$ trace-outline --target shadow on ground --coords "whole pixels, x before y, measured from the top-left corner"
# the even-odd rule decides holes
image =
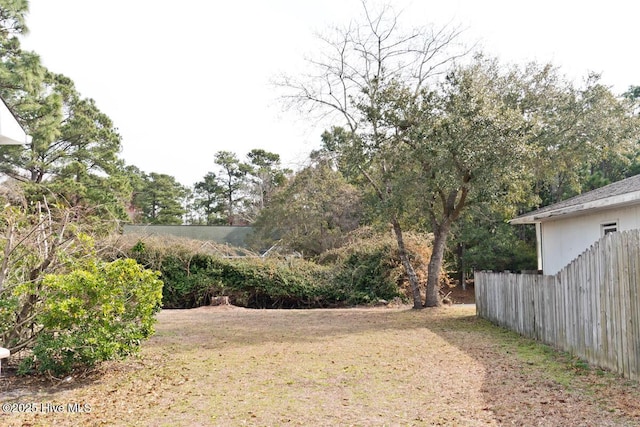
[[[485,372],[481,391],[488,410],[499,424],[509,425],[634,426],[640,425],[640,401],[637,397],[640,391],[639,384],[600,370],[590,368],[581,361],[547,346],[519,336],[473,315],[459,315],[446,320],[440,319],[432,323],[430,329],[452,345],[462,350],[484,366]]]
[[[640,425],[639,384],[595,370],[589,370],[577,361],[476,318],[474,305],[455,306],[413,311],[409,308],[289,310],[252,310],[233,307],[205,307],[189,310],[167,310],[160,312],[156,335],[143,345],[142,358],[104,364],[99,369],[62,379],[22,378],[3,373],[0,384],[3,402],[67,399],[97,399],[112,396],[99,411],[104,418],[96,418],[95,424],[115,422],[123,404],[135,402],[137,410],[121,421],[149,425],[180,423],[194,425],[234,425],[202,418],[222,401],[229,405],[224,417],[251,425],[289,424],[285,413],[297,414],[297,424],[314,421],[319,425],[344,424],[367,425],[393,424],[404,425]],[[155,407],[173,408],[169,415],[182,418],[161,418]],[[288,391],[303,403],[290,403]]]

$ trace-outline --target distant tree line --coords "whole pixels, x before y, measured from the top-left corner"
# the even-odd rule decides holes
[[[522,67],[505,65],[486,55],[463,48],[457,27],[403,29],[390,6],[375,10],[363,3],[363,17],[320,38],[326,47],[308,60],[310,71],[300,75],[284,75],[280,81],[288,105],[333,121],[334,125],[323,134],[323,153],[334,160],[335,167],[349,183],[356,186],[368,209],[367,221],[390,226],[397,240],[398,251],[412,287],[415,308],[439,305],[438,282],[443,264],[449,259],[449,267],[463,271],[472,268],[533,268],[533,237],[529,231],[507,227],[506,220],[521,212],[552,203],[638,172],[638,92],[636,87],[619,97],[591,73],[580,87],[567,79],[553,65],[532,63]],[[434,237],[425,294],[421,295],[420,284],[404,245],[403,232],[416,229],[431,232]]]
[[[37,372],[59,375],[91,366],[100,361],[124,357],[138,350],[141,341],[153,334],[154,314],[160,307],[163,284],[156,274],[130,259],[107,262],[100,257],[96,246],[126,218],[132,190],[123,161],[117,157],[122,141],[110,119],[98,109],[94,101],[79,94],[70,78],[45,69],[36,53],[21,50],[19,36],[26,31],[25,19],[28,3],[24,0],[0,0],[0,94],[33,140],[26,146],[0,146],[0,172],[4,177],[0,190],[0,345],[8,348],[13,356],[20,352],[18,374]]]
[[[266,249],[276,242],[311,259],[344,243],[346,234],[363,225],[391,232],[396,238],[398,253],[413,286],[415,307],[438,305],[438,275],[443,265],[463,278],[475,269],[535,269],[535,236],[530,229],[510,227],[506,221],[520,213],[555,202],[640,172],[640,151],[638,147],[638,86],[622,94],[615,94],[592,73],[578,86],[550,64],[508,65],[460,46],[461,32],[454,27],[403,29],[392,9],[365,10],[361,19],[321,37],[327,48],[309,61],[314,73],[283,76],[279,82],[289,106],[313,112],[330,121],[320,140],[322,148],[311,154],[305,167],[295,171],[283,167],[278,154],[255,148],[243,158],[228,150],[218,151],[211,160],[212,170],[189,188],[170,175],[143,171],[120,158],[121,138],[111,120],[99,110],[94,101],[79,94],[70,78],[45,69],[36,53],[21,50],[18,38],[25,29],[26,2],[8,2],[0,11],[0,93],[34,141],[28,146],[0,146],[0,172],[27,188],[29,201],[52,197],[100,232],[109,232],[123,222],[161,224],[253,225],[252,243],[256,249]],[[403,233],[407,231],[431,232],[434,237],[426,294],[422,294],[410,257],[403,249]]]

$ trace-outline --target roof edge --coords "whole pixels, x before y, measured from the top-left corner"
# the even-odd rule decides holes
[[[632,204],[635,202],[640,202],[640,190],[632,192],[609,197],[575,205],[560,208],[536,214],[535,211],[528,215],[520,216],[509,221],[510,224],[534,224],[553,217],[570,215],[593,209],[603,209]]]

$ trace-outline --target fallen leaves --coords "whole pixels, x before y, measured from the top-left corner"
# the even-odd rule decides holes
[[[160,313],[156,335],[144,345],[140,358],[106,364],[92,373],[64,384],[43,383],[40,379],[3,376],[0,383],[3,401],[47,400],[58,403],[73,401],[91,403],[92,414],[0,414],[1,425],[283,425],[503,425],[640,425],[640,407],[637,384],[612,376],[589,372],[573,373],[570,360],[565,363],[561,357],[476,319],[473,307],[452,307],[431,310],[373,309],[287,311],[267,310],[166,310]]]

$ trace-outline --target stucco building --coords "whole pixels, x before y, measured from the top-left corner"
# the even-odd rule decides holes
[[[510,221],[511,224],[535,224],[537,240],[538,269],[547,275],[554,275],[607,233],[635,229],[640,229],[640,175],[637,175],[520,216]]]

